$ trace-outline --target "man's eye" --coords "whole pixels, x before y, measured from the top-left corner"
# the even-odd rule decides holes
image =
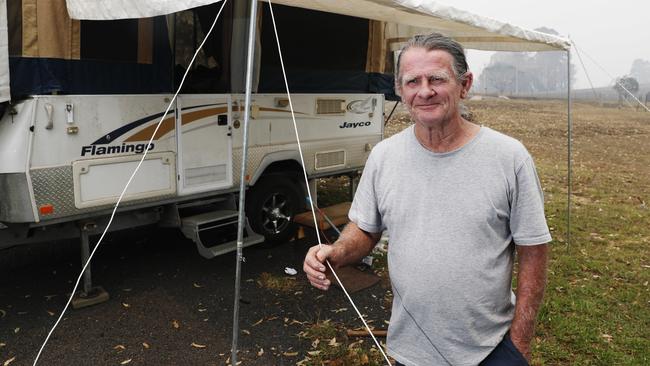
[[[407,85],[413,85],[417,83],[417,80],[415,79],[409,79],[411,80],[407,80]]]

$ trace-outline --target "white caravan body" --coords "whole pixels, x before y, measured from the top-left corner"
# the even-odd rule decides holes
[[[243,112],[243,95],[236,94],[181,95],[163,119],[172,95],[102,95],[34,96],[15,105],[0,121],[0,154],[4,163],[0,166],[0,223],[25,223],[34,226],[79,219],[111,210],[146,149],[147,157],[123,198],[123,211],[133,207],[153,206],[235,191],[239,185]],[[334,175],[355,171],[362,168],[370,150],[383,136],[383,94],[296,94],[292,98],[307,174],[311,177]],[[258,94],[253,97],[249,138],[249,160],[246,173],[248,184],[254,185],[267,167],[276,162],[285,161],[301,162],[287,96]],[[148,142],[162,118],[152,143]]]

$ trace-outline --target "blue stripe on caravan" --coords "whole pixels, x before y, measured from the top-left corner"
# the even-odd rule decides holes
[[[159,118],[163,116],[164,112],[148,116],[130,123],[112,131],[92,143],[91,145],[107,144],[123,135],[133,129],[137,127]],[[227,103],[215,103],[213,104],[208,104],[189,107],[182,108],[181,110],[188,110],[205,107],[212,106],[223,105]]]

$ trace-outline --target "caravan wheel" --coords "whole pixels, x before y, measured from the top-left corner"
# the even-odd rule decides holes
[[[300,188],[289,178],[279,175],[269,175],[259,180],[250,190],[246,198],[246,210],[250,225],[254,231],[264,236],[267,243],[274,244],[282,243],[288,241],[295,233],[297,228],[296,224],[291,221],[300,208]]]

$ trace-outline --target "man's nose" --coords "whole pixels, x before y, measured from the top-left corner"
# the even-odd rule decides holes
[[[437,92],[432,84],[428,82],[422,82],[418,91],[418,95],[423,98],[428,98],[436,95],[438,93]]]

